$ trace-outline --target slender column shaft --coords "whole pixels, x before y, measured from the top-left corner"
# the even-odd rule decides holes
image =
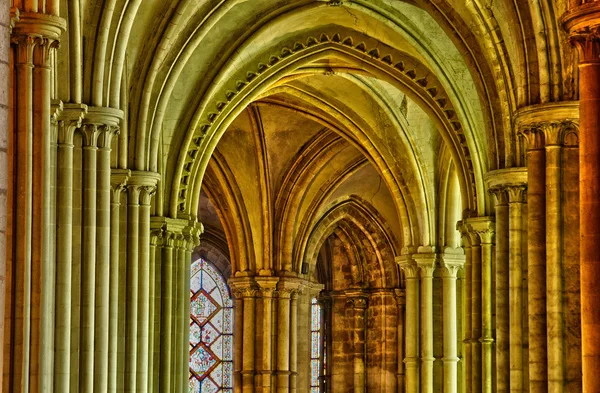
[[[404,371],[404,362],[401,360],[404,359],[404,320],[406,299],[405,298],[405,293],[396,290],[396,299],[398,308],[397,319],[397,381],[398,393],[404,393],[405,389],[404,382],[405,384]]]
[[[443,360],[444,366],[444,393],[458,393],[458,371],[457,366],[459,361],[457,347],[457,301],[456,284],[457,274],[460,267],[465,262],[457,263],[449,262],[444,258],[442,271],[443,283],[443,340],[444,356]]]
[[[290,338],[290,393],[297,393],[298,362],[298,313],[298,293],[294,292],[291,296],[291,300],[290,305],[291,309],[290,314],[290,323],[291,327]],[[323,307],[321,313],[324,314]]]
[[[433,275],[435,268],[434,263],[429,263],[423,264],[419,263],[421,280],[420,285],[420,295],[421,299],[420,306],[421,311],[420,314],[421,320],[420,324],[421,344],[421,393],[433,393],[433,364],[435,359],[433,355]]]
[[[492,291],[492,246],[491,239],[482,233],[481,253],[482,261],[482,336],[481,340],[482,346],[482,368],[483,372],[482,379],[482,392],[487,393],[491,393],[493,389],[493,343],[494,345],[492,318],[492,298],[494,295]]]
[[[184,342],[183,331],[185,306],[183,300],[186,296],[184,279],[185,275],[185,267],[182,262],[184,258],[184,242],[182,233],[175,236],[177,237],[174,253],[176,277],[175,281],[174,318],[173,334],[174,338],[172,355],[173,357],[173,391],[176,393],[184,393],[184,387],[182,374],[184,369],[187,371],[187,365],[182,356],[181,350],[186,352],[183,348]]]
[[[189,322],[190,314],[190,290],[191,268],[191,250],[192,244],[189,238],[186,235],[185,247],[182,251],[183,260],[181,262],[183,266],[182,289],[181,297],[182,305],[181,313],[182,329],[182,339],[181,346],[178,350],[181,357],[182,366],[180,375],[181,385],[181,393],[185,393],[188,392],[189,377],[190,372],[189,369],[189,336],[190,326]]]
[[[137,347],[136,391],[141,392],[148,392],[149,337],[150,289],[150,203],[154,191],[154,187],[142,187],[140,194],[139,221],[139,226],[138,267],[139,271],[138,294],[138,325],[137,338],[138,342]]]
[[[255,333],[255,300],[254,291],[250,292],[245,294],[243,301],[243,319],[244,323],[243,332],[243,362],[242,375],[243,393],[254,393],[254,371]],[[278,368],[279,366],[279,351],[278,353]]]
[[[289,392],[289,377],[290,373],[289,364],[290,334],[290,292],[287,290],[278,290],[279,297],[278,297],[277,352],[277,393],[285,393]]]
[[[510,328],[509,318],[510,314],[509,297],[509,214],[507,195],[503,188],[495,191],[497,201],[495,206],[496,218],[496,317],[496,393],[508,393],[510,384],[510,375],[507,371],[510,369],[509,346],[510,338],[509,334]]]
[[[172,378],[173,370],[172,361],[173,329],[172,325],[173,317],[173,302],[174,298],[173,293],[173,273],[174,269],[173,260],[173,239],[172,234],[168,234],[165,238],[165,243],[162,248],[162,277],[161,300],[161,341],[160,374],[160,392],[172,392]]]
[[[354,359],[353,363],[354,367],[354,393],[362,393],[366,392],[366,382],[365,351],[366,347],[365,336],[365,316],[367,304],[367,299],[361,296],[353,298],[354,341]]]
[[[110,282],[109,307],[110,311],[109,318],[109,338],[108,361],[108,392],[113,393],[117,391],[118,362],[119,308],[119,263],[120,223],[121,193],[125,188],[124,181],[115,181],[112,185],[111,199],[110,224]]]
[[[233,377],[234,393],[241,393],[243,383],[242,379],[244,346],[243,344],[244,324],[244,320],[243,316],[244,312],[243,292],[239,291],[234,291],[235,296],[234,317],[235,317],[234,332],[236,339],[234,341],[234,373]]]
[[[548,388],[550,392],[564,392],[564,382],[566,367],[564,357],[565,352],[563,296],[564,276],[562,263],[563,251],[562,213],[561,197],[562,146],[551,144],[547,141],[546,148],[546,273],[547,295],[546,301],[547,311],[548,355]]]
[[[419,353],[419,281],[418,269],[415,263],[408,262],[400,265],[406,276],[406,310],[405,347],[406,355],[404,362],[406,369],[406,392],[419,392],[419,368],[420,364]]]
[[[523,302],[522,293],[523,268],[522,263],[522,239],[523,235],[522,218],[523,208],[524,186],[507,187],[509,199],[509,286],[510,312],[510,392],[522,392],[524,389],[524,362],[523,345],[524,325],[522,315]]]
[[[97,173],[97,235],[95,304],[96,314],[95,325],[94,388],[94,392],[106,392],[108,388],[108,361],[109,339],[110,287],[110,252],[111,228],[110,224],[111,214],[111,194],[110,141],[113,130],[108,127],[103,127],[99,141]]]
[[[14,247],[13,264],[14,297],[13,352],[11,360],[13,367],[13,390],[18,391],[29,391],[29,376],[30,346],[29,342],[31,329],[30,321],[31,255],[31,211],[32,207],[31,166],[32,156],[31,152],[32,140],[32,100],[33,38],[29,36],[20,36],[18,40],[16,51],[16,89],[17,93],[16,106],[16,146],[13,153],[21,159],[16,159],[16,169],[15,173],[16,193],[14,201],[15,210],[13,228]]]
[[[471,343],[472,337],[471,325],[472,327],[471,312],[472,306],[471,299],[472,293],[471,289],[472,285],[472,249],[469,238],[468,236],[463,236],[465,255],[465,276],[463,294],[464,292],[464,335],[463,339],[464,347],[464,355],[465,393],[472,393],[472,386],[471,382],[473,377],[472,362],[472,351],[473,349]]]
[[[597,115],[600,111],[600,61],[587,59],[579,63],[580,103],[580,226],[581,241],[580,246],[581,308],[583,391],[587,393],[600,392],[600,324],[600,285],[600,254],[597,249],[600,242],[600,177],[600,122]],[[599,46],[596,40],[592,45]]]
[[[96,315],[95,304],[96,269],[96,253],[97,245],[96,241],[97,223],[97,201],[96,197],[97,185],[97,140],[99,132],[96,124],[86,124],[83,128],[83,189],[82,226],[82,253],[81,276],[81,320],[80,324],[81,330],[80,361],[80,393],[92,393],[94,389],[94,361],[95,319]]]
[[[545,169],[545,156],[544,149],[528,149],[528,189],[527,193],[528,213],[528,228],[527,232],[528,242],[528,299],[529,321],[529,381],[531,393],[543,393],[548,392],[547,372],[547,344],[546,305],[546,242]]]
[[[51,163],[50,82],[51,74],[49,59],[52,41],[46,38],[37,38],[34,52],[33,89],[33,130],[35,141],[32,146],[33,159],[32,166],[32,208],[33,220],[32,224],[33,238],[37,240],[32,243],[32,276],[31,287],[32,291],[31,336],[31,390],[42,392],[52,390],[52,372],[54,317],[54,265],[52,261],[51,230],[51,190],[52,184]]]
[[[55,350],[54,391],[59,392],[69,392],[71,337],[71,313],[72,247],[72,213],[73,191],[73,134],[76,128],[62,120],[59,124],[59,137],[57,149],[57,208],[56,289]]]
[[[260,326],[262,337],[262,360],[260,365],[262,369],[261,374],[261,380],[262,391],[265,393],[271,393],[272,361],[272,347],[271,342],[272,328],[272,295],[274,288],[274,283],[269,282],[261,286],[263,313],[261,327]]]
[[[482,346],[480,340],[482,337],[482,281],[481,246],[477,244],[471,246],[472,260],[472,279],[471,290],[472,294],[471,299],[471,348],[472,366],[471,377],[472,393],[482,392],[482,371],[483,366],[482,361]]]
[[[139,271],[138,259],[139,235],[139,201],[140,187],[135,185],[129,185],[128,188],[127,228],[128,232],[127,242],[128,250],[128,259],[126,277],[126,332],[125,367],[125,392],[136,392],[137,351],[138,311],[138,293]]]

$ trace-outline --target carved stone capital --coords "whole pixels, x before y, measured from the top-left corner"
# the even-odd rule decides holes
[[[14,34],[11,38],[11,42],[15,47],[15,62],[17,66],[27,65],[28,66],[33,67],[33,53],[35,45],[35,36],[29,35],[20,35],[14,36]]]
[[[131,171],[126,169],[111,169],[111,203],[120,203],[120,197],[122,192],[126,191],[127,180],[128,180]]]
[[[434,253],[429,253],[423,254],[419,253],[417,254],[413,254],[413,259],[417,265],[420,271],[420,278],[432,278],[437,265],[438,255]]]
[[[277,288],[277,284],[280,278],[274,277],[255,277],[255,281],[258,286],[260,292],[263,297],[272,297]]]
[[[495,221],[493,217],[475,217],[464,220],[468,231],[469,237],[471,241],[471,245],[487,244],[491,244],[494,240],[495,230]]]
[[[489,193],[495,196],[496,202],[496,206],[507,206],[508,204],[508,197],[505,191],[505,190],[504,186],[494,186],[488,190]]]
[[[524,126],[520,131],[519,129],[518,135],[523,138],[526,142],[527,150],[539,150],[543,149],[545,145],[545,141],[544,134],[538,127],[530,126]]]
[[[465,255],[462,249],[457,249],[450,252],[444,252],[440,257],[440,265],[442,272],[442,278],[456,278],[458,273],[465,263]]]
[[[407,254],[396,257],[396,261],[404,273],[407,279],[419,279],[419,268],[417,264],[412,257],[412,254]]]
[[[44,37],[35,37],[35,45],[33,53],[33,62],[36,68],[50,68],[50,55],[51,51],[59,46],[59,41],[55,39]]]
[[[82,121],[87,111],[87,105],[83,104],[79,104],[63,103],[61,110],[59,110],[57,115],[58,131],[57,141],[59,145],[73,145],[73,137],[77,129],[81,127]]]
[[[509,204],[518,203],[526,203],[526,196],[527,186],[522,184],[509,184],[504,186],[506,192],[508,197]]]

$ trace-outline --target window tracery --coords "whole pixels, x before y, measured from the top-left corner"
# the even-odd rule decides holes
[[[233,379],[233,303],[223,276],[208,262],[202,259],[198,259],[191,265],[191,279],[190,286],[191,290],[190,323],[190,366],[189,393],[232,393]]]

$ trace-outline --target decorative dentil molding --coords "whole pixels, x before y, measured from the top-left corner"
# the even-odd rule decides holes
[[[443,115],[442,121],[447,122],[462,151],[465,162],[473,199],[476,200],[475,171],[462,125],[443,85],[431,71],[417,59],[405,53],[397,51],[378,41],[354,31],[337,29],[324,31],[320,34],[312,34],[304,40],[298,40],[293,43],[264,56],[262,60],[247,69],[240,70],[238,77],[220,98],[212,98],[213,104],[207,105],[206,112],[191,136],[187,151],[180,163],[182,167],[178,188],[175,194],[178,212],[185,213],[189,179],[197,162],[198,153],[206,136],[215,124],[219,124],[218,119],[228,106],[235,102],[262,79],[261,76],[272,73],[271,69],[277,69],[293,56],[301,56],[309,53],[324,45],[338,47],[343,51],[351,50],[363,57],[367,57],[392,73],[399,76],[403,82],[408,84],[427,101],[432,102]]]

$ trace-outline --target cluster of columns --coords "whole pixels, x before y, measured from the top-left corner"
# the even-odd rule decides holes
[[[403,358],[405,387],[405,392],[426,392],[431,393],[441,389],[445,392],[458,392],[459,386],[458,364],[459,360],[458,313],[458,303],[457,280],[460,271],[465,265],[465,256],[460,249],[448,249],[445,253],[439,254],[431,252],[407,253],[395,258],[405,276],[405,314],[404,335],[405,341]],[[442,291],[443,359],[443,387],[434,385],[434,322],[435,317],[433,304],[441,299],[434,299],[434,275],[437,269],[441,270],[442,282]]]
[[[15,71],[10,82],[11,104],[9,108],[8,175],[10,182],[16,185],[15,192],[7,195],[7,257],[5,299],[3,364],[2,390],[8,392],[42,391],[79,392],[152,391],[187,392],[188,365],[189,271],[192,250],[198,243],[201,226],[193,221],[152,217],[152,201],[159,178],[158,173],[112,168],[110,163],[116,161],[113,149],[123,115],[119,109],[56,101],[52,82],[55,60],[54,51],[66,22],[54,14],[53,8],[46,7],[47,14],[14,10],[9,67]]]
[[[149,227],[151,239],[149,243],[150,259],[143,276],[147,283],[145,290],[150,295],[145,299],[140,299],[140,303],[145,302],[143,309],[146,323],[139,337],[137,350],[146,353],[140,357],[142,362],[137,365],[141,369],[137,372],[139,384],[136,391],[153,392],[172,392],[183,393],[188,391],[189,381],[190,272],[193,249],[199,245],[199,237],[203,230],[202,225],[189,220],[160,217],[152,217]]]
[[[229,283],[235,298],[234,382],[234,392],[288,393],[297,391],[300,384],[303,392],[310,386],[310,369],[305,361],[299,362],[298,359],[310,359],[310,299],[317,296],[322,286],[294,277],[269,276],[237,276],[230,278]]]
[[[582,384],[584,392],[600,392],[600,318],[600,262],[597,246],[600,240],[600,164],[600,124],[597,119],[600,108],[600,62],[597,57],[600,52],[600,2],[576,0],[569,2],[569,10],[562,18],[563,25],[569,36],[571,44],[577,48],[579,55],[579,114],[580,126],[579,130],[580,150],[579,170],[580,248],[580,268],[582,368]]]
[[[404,325],[402,314],[397,311],[404,309],[404,291],[399,289],[350,287],[352,288],[333,290],[327,293],[328,307],[325,311],[328,318],[328,328],[331,339],[328,354],[327,371],[331,383],[329,389],[345,391],[362,392],[376,391],[383,392],[396,392],[403,387],[404,372],[402,364],[403,350],[400,344]]]
[[[579,261],[579,163],[578,112],[576,103],[561,103],[553,105],[549,104],[522,110],[518,119],[522,133],[527,143],[527,168],[530,198],[528,198],[528,229],[539,246],[529,248],[529,264],[531,271],[528,276],[530,285],[528,296],[530,309],[529,353],[531,390],[537,392],[548,391],[581,391],[581,376],[580,371],[581,357]]]

